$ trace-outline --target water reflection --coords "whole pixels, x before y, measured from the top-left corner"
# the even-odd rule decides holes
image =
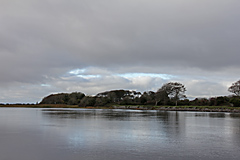
[[[240,114],[238,113],[231,113],[229,114],[231,118],[238,118],[236,119],[240,118]]]
[[[111,159],[118,160],[127,159],[131,160],[148,159],[218,159],[238,159],[240,155],[240,118],[239,114],[221,113],[181,112],[127,110],[75,109],[19,109],[17,110],[0,108],[0,159],[20,159],[29,160],[56,159],[60,160],[67,159],[76,160],[81,159],[88,160]]]
[[[65,118],[89,119],[96,118],[102,118],[112,120],[122,120],[126,121],[130,119],[128,118],[139,117],[148,117],[155,116],[156,114],[156,112],[149,111],[133,110],[129,111],[131,112],[126,112],[126,110],[117,109],[115,110],[105,110],[101,109],[91,110],[51,110],[47,109],[49,110],[43,110],[43,115],[52,117]]]
[[[226,114],[227,113],[209,113],[209,117],[214,118],[225,118]]]
[[[224,123],[226,123],[227,132],[231,132],[228,128],[233,124],[228,124],[228,121],[224,118],[228,117],[240,119],[240,114],[218,113],[193,112],[161,111],[153,111],[131,110],[123,110],[119,109],[111,110],[105,110],[99,109],[93,110],[89,109],[79,110],[73,110],[69,109],[67,110],[45,109],[41,111],[46,118],[61,119],[73,119],[92,120],[87,122],[89,123],[93,120],[105,121],[109,122],[113,121],[117,121],[118,123],[117,127],[121,127],[121,123],[118,121],[127,121],[128,125],[134,123],[134,121],[140,121],[137,126],[131,126],[133,131],[136,131],[136,127],[141,127],[145,129],[140,131],[142,132],[151,131],[151,127],[157,127],[157,131],[159,135],[160,135],[166,139],[176,137],[174,138],[184,137],[186,134],[186,132],[190,132],[193,130],[198,129],[202,127],[202,131],[210,127],[213,129],[220,126]],[[239,122],[234,125],[234,132],[239,132]],[[111,129],[114,129],[114,126],[109,125],[108,127]],[[214,118],[219,119],[215,121],[208,118]],[[196,125],[197,122],[202,122],[197,125]],[[153,126],[150,126],[152,122]],[[196,128],[192,128],[193,125]],[[96,124],[96,122],[93,123]],[[214,126],[211,125],[214,124]]]

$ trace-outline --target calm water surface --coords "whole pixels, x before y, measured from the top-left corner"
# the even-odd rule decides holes
[[[165,160],[177,160],[181,159],[188,160],[208,160],[216,159],[221,160],[239,160],[240,154],[240,114],[218,113],[180,112],[145,111],[127,110],[99,110],[77,109],[35,109],[13,108],[0,108],[0,160],[78,160],[137,160],[141,159],[146,160],[156,160],[160,159]]]

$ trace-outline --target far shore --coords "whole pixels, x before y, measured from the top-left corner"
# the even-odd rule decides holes
[[[187,111],[206,112],[221,112],[236,113],[240,113],[240,107],[236,107],[220,106],[154,106],[134,105],[119,105],[105,106],[93,107],[89,106],[85,107],[79,107],[78,105],[74,105],[56,104],[7,104],[5,105],[0,105],[0,109],[2,107],[6,107],[6,108],[10,107],[15,108],[77,108],[96,109],[123,109],[142,110],[151,110],[170,111]]]

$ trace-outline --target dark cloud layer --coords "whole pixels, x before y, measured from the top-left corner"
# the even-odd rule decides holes
[[[20,0],[1,0],[0,5],[0,76],[0,87],[5,94],[9,92],[11,87],[25,96],[29,95],[19,88],[23,86],[30,91],[43,84],[51,84],[51,89],[42,86],[43,93],[62,91],[72,91],[77,84],[81,90],[90,86],[90,82],[84,83],[78,78],[61,79],[68,72],[75,69],[93,68],[108,72],[109,76],[120,73],[156,73],[174,75],[182,78],[169,80],[179,80],[188,84],[198,76],[206,82],[209,86],[216,76],[220,86],[225,87],[239,78],[240,65],[239,61],[240,57],[239,50],[240,34],[239,30],[240,26],[239,18],[240,14],[239,8],[240,2],[236,0],[204,0],[200,1],[194,0],[170,0],[166,1],[158,0],[78,0],[40,0]],[[155,85],[151,84],[141,88],[141,82],[137,83],[132,79],[125,85],[125,81],[108,85],[109,79],[105,78],[101,79],[106,87],[97,88],[100,79],[91,79],[91,94],[102,89],[116,88],[120,87],[130,89],[155,89]],[[188,93],[194,95],[203,95],[195,91]],[[158,83],[163,83],[168,80],[159,79]],[[64,80],[64,85],[60,85]]]

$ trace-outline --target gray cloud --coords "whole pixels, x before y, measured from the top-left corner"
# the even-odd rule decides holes
[[[240,71],[239,54],[240,48],[238,44],[240,40],[240,22],[238,21],[240,14],[238,7],[240,2],[236,0],[213,0],[209,1],[181,0],[158,1],[154,0],[101,0],[78,1],[72,0],[67,1],[59,0],[39,0],[35,1],[25,0],[19,1],[15,0],[9,1],[2,0],[0,4],[0,65],[0,89],[6,94],[13,94],[8,87],[18,92],[23,98],[31,94],[22,91],[20,86],[25,86],[25,90],[39,92],[35,89],[40,87],[43,93],[34,93],[37,97],[45,93],[78,90],[92,93],[103,90],[121,88],[142,90],[155,89],[167,80],[151,77],[141,77],[138,83],[132,79],[125,79],[115,75],[127,73],[153,73],[174,75],[182,78],[176,79],[172,78],[167,81],[177,80],[187,83],[197,80],[202,80],[198,85],[211,87],[217,90],[222,86],[223,90],[210,94],[206,91],[190,89],[189,95],[213,95],[217,93],[226,94],[226,87],[231,82],[238,80]],[[79,78],[69,78],[63,81],[62,77],[72,70],[89,68],[93,67],[91,73],[100,76],[83,81]],[[214,75],[219,87],[212,86]],[[51,84],[51,87],[41,86],[43,84]],[[191,88],[197,86],[190,84]],[[5,101],[2,95],[1,101]],[[115,80],[114,84],[111,79]],[[11,101],[15,101],[13,97]]]

